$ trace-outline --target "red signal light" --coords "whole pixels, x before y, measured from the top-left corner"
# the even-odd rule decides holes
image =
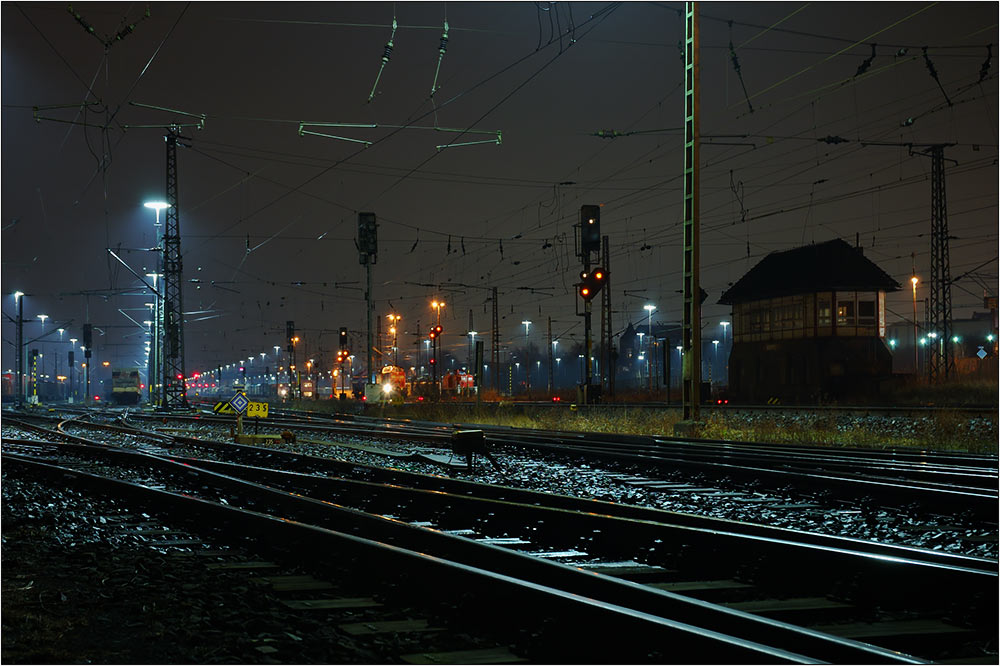
[[[100,397],[99,395],[95,395],[94,398],[95,401],[100,401]]]
[[[561,398],[558,396],[554,396],[552,399],[553,402],[557,402],[561,401]]]
[[[589,288],[585,287],[582,287],[580,292],[583,297],[585,297],[589,296],[590,292]]]
[[[417,400],[419,401],[423,401],[424,399],[424,397],[422,396],[418,396]]]
[[[178,374],[176,378],[179,380],[183,380],[183,376],[182,374]]]

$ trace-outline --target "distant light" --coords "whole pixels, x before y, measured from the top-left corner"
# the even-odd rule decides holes
[[[893,339],[890,339],[888,342],[889,346],[893,348],[897,345],[897,340]]]
[[[110,366],[110,362],[108,361],[103,361],[102,364],[104,367],[108,367]]]
[[[958,343],[960,341],[960,337],[958,336],[953,336],[952,338],[952,342],[954,343]]]
[[[919,344],[922,346],[926,346],[927,342],[927,338],[925,337],[921,337],[919,341]]]
[[[393,389],[393,388],[392,384],[387,382],[382,385],[382,392],[387,395],[391,393]]]
[[[993,334],[988,334],[986,337],[987,341],[992,342],[994,342],[993,341],[995,337]]]
[[[911,277],[911,282],[913,285],[915,287],[919,280],[918,279],[916,276],[912,276],[914,277]]]

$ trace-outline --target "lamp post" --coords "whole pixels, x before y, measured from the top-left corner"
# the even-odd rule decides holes
[[[163,321],[164,311],[157,278],[163,273],[163,239],[160,233],[160,212],[170,207],[168,203],[161,201],[148,201],[143,204],[146,208],[153,209],[155,213],[154,232],[156,234],[157,266],[155,273],[147,273],[146,277],[152,278],[154,295],[153,338],[153,378],[149,380],[152,385],[157,379],[161,391],[165,391],[167,384],[166,377],[162,376],[166,371],[164,362],[165,354],[160,346],[167,341],[160,333],[164,330]],[[163,407],[166,403],[165,397],[157,391],[157,403]]]
[[[150,383],[153,388],[151,392],[151,401],[155,404],[162,404],[162,397],[159,390],[163,385],[161,374],[162,370],[161,362],[162,356],[161,342],[162,320],[162,312],[161,301],[157,279],[161,273],[146,273],[145,276],[151,279],[154,292],[153,303],[147,304],[152,310],[152,351],[150,365]],[[162,263],[162,256],[157,260]]]
[[[401,315],[395,314],[389,314],[387,317],[390,323],[390,332],[393,337],[392,347],[393,351],[393,365],[398,367],[398,348],[397,344],[398,330],[398,322],[401,318]]]
[[[717,365],[718,355],[718,346],[720,342],[719,340],[713,340],[712,343],[714,347],[714,359],[713,366]],[[709,379],[710,381],[710,386],[713,380],[712,376],[713,374],[711,371],[714,368],[710,367],[710,373]]]
[[[914,343],[913,351],[914,353],[914,374],[918,374],[918,354],[916,341],[918,332],[917,321],[917,314],[916,297],[918,278],[914,276],[911,277],[912,291],[912,295]]]
[[[532,323],[528,320],[524,320],[521,322],[525,327],[525,349],[526,371],[526,391],[528,399],[530,399],[530,357],[528,345],[528,340],[529,328]]]
[[[50,317],[45,314],[40,314],[36,316],[41,320],[41,330],[39,335],[40,339],[44,334],[44,326],[45,320]],[[37,384],[39,377],[36,373],[35,380],[36,385],[33,392],[37,395],[38,391],[37,388]],[[42,362],[41,375],[44,375],[44,362]],[[39,345],[41,348],[41,342],[39,339]],[[45,358],[41,355],[40,353],[40,357]]]
[[[653,350],[653,344],[654,340],[652,335],[651,322],[651,314],[657,308],[652,304],[647,304],[642,307],[647,311],[648,331],[649,339],[647,343],[648,350],[648,354],[652,356]],[[652,371],[648,373],[649,377],[649,389],[652,390],[653,376],[656,370],[655,367],[655,356],[653,356]]]
[[[16,337],[16,350],[17,356],[15,368],[16,372],[15,406],[19,408],[23,405],[25,389],[23,378],[24,372],[23,325],[23,301],[24,293],[16,290],[13,294],[17,308]]]
[[[644,349],[643,344],[643,339],[646,334],[640,331],[636,333],[639,339],[639,355],[643,356]],[[643,365],[639,365],[639,385],[640,390],[643,382],[642,373]]]

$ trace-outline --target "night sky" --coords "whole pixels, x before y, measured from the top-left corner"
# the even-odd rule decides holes
[[[294,320],[310,351],[331,365],[340,325],[352,329],[358,354],[365,327],[363,273],[354,244],[358,210],[379,215],[379,252],[374,278],[377,315],[402,314],[400,348],[413,349],[432,322],[431,299],[443,299],[444,346],[464,360],[470,312],[481,335],[490,329],[489,287],[499,288],[501,342],[520,347],[528,318],[532,345],[544,347],[546,317],[553,317],[553,335],[571,345],[584,336],[573,287],[580,269],[572,233],[582,204],[602,204],[602,233],[609,235],[615,331],[647,319],[642,305],[655,303],[654,323],[680,320],[682,61],[681,3],[377,2],[150,3],[103,3],[73,3],[38,3],[2,4],[2,312],[14,315],[14,290],[25,291],[26,342],[57,321],[75,338],[87,320],[97,326],[95,358],[122,365],[144,364],[143,332],[127,318],[148,319],[139,282],[105,251],[111,247],[140,274],[154,269],[154,213],[141,204],[165,197],[164,124],[193,122],[189,116],[133,106],[130,101],[207,116],[203,129],[183,128],[189,147],[178,149],[179,211],[184,258],[187,370],[205,370],[284,345],[285,320]],[[915,266],[922,301],[930,280],[931,160],[906,147],[861,145],[866,142],[927,144],[946,141],[949,224],[955,319],[983,310],[983,284],[996,296],[998,239],[997,2],[701,3],[702,261],[705,336],[718,337],[730,310],[715,301],[767,253],[836,238],[863,245],[865,254],[906,287]],[[307,128],[373,144],[298,134],[301,121],[379,124],[380,128]],[[909,288],[889,297],[888,323],[911,317]],[[14,327],[3,319],[3,369],[14,367]],[[368,103],[394,17],[398,23],[392,54]],[[444,20],[450,29],[435,95],[430,96]],[[46,337],[46,352],[70,348],[54,333]],[[499,130],[503,141],[437,149],[440,144],[495,140]]]

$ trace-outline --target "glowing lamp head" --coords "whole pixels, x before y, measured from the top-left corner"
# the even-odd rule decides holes
[[[152,209],[158,211],[163,210],[170,207],[170,204],[160,201],[152,201],[143,203],[144,207]]]

